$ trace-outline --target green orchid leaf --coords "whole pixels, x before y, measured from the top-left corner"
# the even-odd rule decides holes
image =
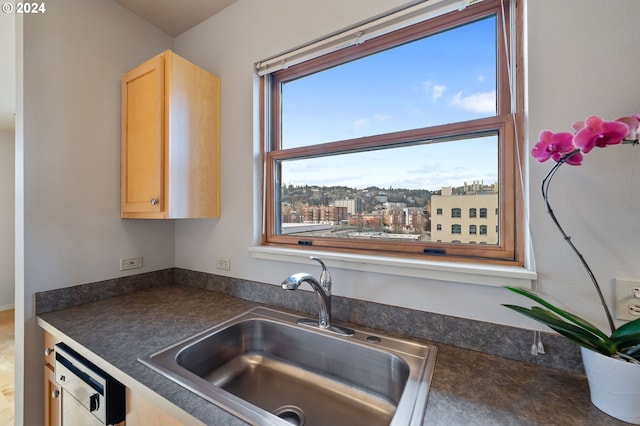
[[[549,327],[566,338],[570,341],[578,345],[602,354],[608,356],[613,356],[616,352],[615,350],[605,346],[594,344],[594,341],[584,339],[579,336],[569,333],[561,329],[553,327]]]
[[[616,351],[615,345],[606,336],[603,340],[599,335],[595,335],[589,331],[581,327],[565,321],[550,311],[537,307],[530,309],[515,305],[504,304],[504,306],[526,316],[542,323],[579,345],[598,352],[608,355],[613,355]]]
[[[614,337],[612,334],[612,340],[620,350],[634,346],[640,344],[640,333],[636,334],[632,334],[620,337]]]
[[[556,331],[566,336],[566,333],[570,333],[577,338],[582,339],[581,341],[587,341],[605,350],[608,355],[614,353],[617,347],[615,343],[609,338],[603,338],[599,335],[595,335],[588,330],[567,322],[553,312],[544,309],[540,307],[535,306],[530,309],[537,314],[546,317],[552,321],[548,325]]]
[[[581,328],[588,331],[588,332],[597,336],[604,340],[609,340],[609,337],[600,330],[593,324],[578,316],[565,311],[553,305],[532,292],[525,289],[508,286],[505,286],[506,289],[526,297],[534,301],[547,308]]]
[[[616,340],[624,337],[633,335],[640,336],[640,318],[631,321],[626,323],[619,327],[612,333],[611,338]],[[638,343],[640,343],[640,339],[638,339]]]

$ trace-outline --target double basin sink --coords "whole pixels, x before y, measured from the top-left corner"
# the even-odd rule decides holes
[[[175,382],[251,424],[260,425],[376,425],[413,426],[422,425],[436,354],[435,347],[407,340],[375,335],[357,330],[349,337],[297,323],[298,317],[284,312],[265,308],[256,308],[243,314],[138,360]]]

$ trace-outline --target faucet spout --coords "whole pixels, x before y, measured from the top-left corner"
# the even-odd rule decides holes
[[[304,282],[306,282],[313,288],[317,298],[319,309],[319,313],[318,326],[321,328],[328,328],[331,326],[330,322],[331,310],[330,293],[328,293],[319,281],[314,278],[311,274],[305,273],[298,273],[290,276],[282,282],[282,288],[286,290],[295,290]]]
[[[324,263],[321,259],[313,256],[309,259],[319,262],[322,267],[322,272],[319,280],[308,273],[297,273],[288,277],[281,283],[281,287],[285,290],[293,291],[297,289],[303,282],[307,282],[313,289],[316,295],[319,313],[317,322],[309,319],[303,318],[297,321],[299,324],[327,329],[335,333],[345,336],[354,336],[354,331],[345,327],[335,326],[331,324],[331,277]]]

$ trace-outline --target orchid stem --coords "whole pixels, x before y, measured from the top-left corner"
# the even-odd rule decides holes
[[[578,257],[590,278],[595,288],[600,300],[600,302],[604,310],[612,333],[615,331],[615,326],[610,312],[606,303],[600,287],[594,274],[579,250],[578,250],[560,224],[551,207],[548,196],[549,188],[552,179],[559,167],[567,161],[571,157],[581,150],[577,149],[567,154],[559,161],[558,161],[545,177],[542,182],[542,195],[547,207],[547,210],[552,220],[561,233],[563,237]]]

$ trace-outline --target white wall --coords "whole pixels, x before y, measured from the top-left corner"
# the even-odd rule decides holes
[[[259,132],[256,124],[259,89],[252,68],[255,62],[307,42],[403,3],[399,1],[320,1],[274,0],[269,1],[241,0],[216,16],[177,38],[175,42],[176,51],[222,77],[222,214],[219,220],[176,222],[176,266],[221,274],[215,267],[216,256],[232,257],[230,276],[276,284],[289,274],[308,267],[291,263],[253,259],[246,249],[259,241],[257,231],[260,220]],[[572,122],[594,113],[613,118],[640,110],[640,85],[634,84],[640,61],[635,44],[640,3],[635,0],[606,1],[583,0],[578,8],[575,1],[538,0],[527,2],[528,66],[528,143],[535,143],[540,129],[569,130]],[[640,277],[640,266],[636,254],[640,237],[637,215],[640,199],[637,185],[640,148],[617,147],[590,153],[584,167],[560,171],[552,196],[557,213],[567,222],[576,218],[568,229],[582,248],[602,282],[607,298],[612,301],[613,293],[611,278],[616,277]],[[524,301],[503,289],[344,270],[333,268],[335,294],[479,320],[538,328],[533,323],[501,307],[500,303]],[[550,165],[528,160],[531,171],[531,218],[539,283],[545,293],[565,298],[572,308],[599,324],[606,325],[587,277],[552,226],[539,197],[538,183]],[[603,24],[614,22],[615,28]]]
[[[15,247],[14,231],[15,181],[14,176],[15,152],[14,131],[0,130],[0,205],[3,209],[0,213],[0,311],[13,308],[14,304],[14,245]]]
[[[634,21],[640,13],[640,2],[629,0],[606,2],[595,0],[583,1],[578,8],[575,1],[529,1],[529,54],[528,81],[529,101],[528,112],[531,143],[536,143],[539,130],[571,131],[571,123],[593,114],[612,119],[640,111],[640,86],[635,83],[640,65]],[[554,180],[550,195],[553,208],[572,240],[582,252],[599,280],[610,306],[615,306],[613,277],[640,279],[640,263],[637,258],[640,230],[637,214],[640,208],[640,190],[636,184],[640,178],[640,147],[619,146],[603,149],[595,149],[586,156],[582,167],[563,166]],[[607,329],[603,314],[588,278],[548,218],[539,194],[539,183],[552,164],[530,162],[532,226],[540,284],[543,292],[563,301],[578,313]]]
[[[21,291],[16,297],[16,424],[42,424],[42,406],[32,402],[42,400],[42,359],[41,334],[34,321],[34,293],[46,290],[117,277],[126,274],[119,271],[119,258],[144,255],[145,269],[126,272],[127,274],[161,269],[174,266],[174,225],[172,221],[120,220],[120,74],[172,45],[173,39],[111,1],[57,0],[48,4],[46,14],[24,17],[23,32],[18,34],[18,50],[23,69],[19,77],[19,104],[16,131],[18,138],[18,183],[16,226],[21,235],[16,243],[16,274]]]

